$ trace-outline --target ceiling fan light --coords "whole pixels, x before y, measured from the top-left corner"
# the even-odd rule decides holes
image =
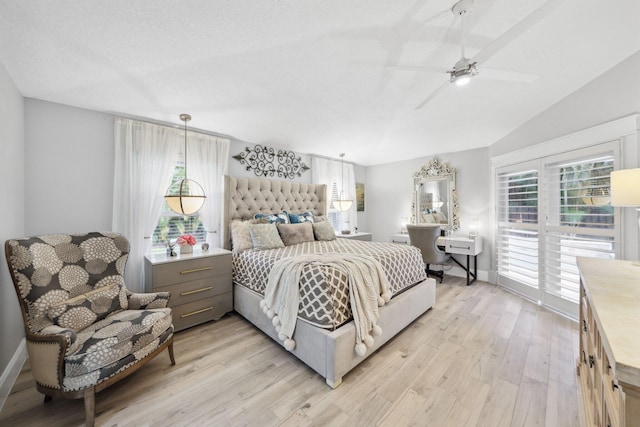
[[[472,78],[468,75],[464,75],[453,79],[453,82],[458,86],[463,86],[469,83],[471,79]]]

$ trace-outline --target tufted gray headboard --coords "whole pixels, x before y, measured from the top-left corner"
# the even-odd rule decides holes
[[[317,215],[325,216],[327,212],[327,204],[326,185],[301,183],[286,181],[281,181],[253,178],[241,178],[224,176],[224,185],[222,229],[223,230],[222,243],[225,249],[231,249],[230,221],[238,219],[244,220],[251,219],[257,213],[279,213],[283,211],[296,213],[310,211]]]

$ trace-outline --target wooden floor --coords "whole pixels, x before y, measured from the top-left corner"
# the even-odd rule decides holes
[[[101,426],[394,426],[584,426],[575,369],[578,344],[577,324],[490,284],[479,282],[467,287],[461,279],[449,276],[437,288],[436,306],[348,374],[340,387],[332,391],[319,376],[235,313],[229,314],[220,320],[177,333],[175,337],[176,366],[170,367],[168,354],[164,353],[128,378],[98,394],[96,400],[96,425]],[[76,426],[84,423],[83,400],[56,399],[46,404],[36,389],[27,362],[0,414],[0,426]]]

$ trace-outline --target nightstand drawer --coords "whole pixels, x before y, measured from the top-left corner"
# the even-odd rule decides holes
[[[168,285],[201,279],[217,275],[230,274],[232,270],[232,263],[230,255],[221,255],[223,256],[204,257],[168,263],[153,265],[152,272],[152,279],[154,289]]]
[[[222,275],[214,276],[202,279],[170,285],[153,289],[158,292],[167,291],[171,293],[171,298],[169,304],[170,307],[188,303],[194,301],[203,299],[226,293],[232,292],[232,274],[228,273]]]
[[[232,293],[228,293],[185,304],[180,305],[172,308],[174,329],[177,331],[208,321],[218,319],[233,309],[233,300]]]

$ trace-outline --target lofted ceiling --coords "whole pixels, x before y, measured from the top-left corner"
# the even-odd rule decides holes
[[[446,73],[460,57],[460,20],[451,12],[452,0],[106,0],[0,0],[0,60],[24,96],[88,109],[179,124],[179,113],[189,113],[194,117],[189,126],[251,142],[331,157],[345,151],[347,161],[368,165],[488,146],[640,49],[640,1],[636,0],[535,0],[476,0],[465,17],[466,56],[472,58],[499,43],[500,49],[479,64],[480,74],[464,87],[449,85],[418,111],[416,107],[449,78]]]

